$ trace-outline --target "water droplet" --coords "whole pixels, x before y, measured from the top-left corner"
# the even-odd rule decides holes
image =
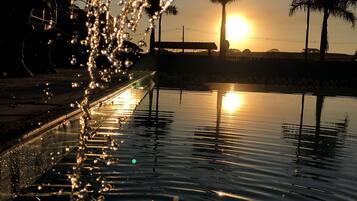
[[[126,60],[125,62],[125,66],[128,68],[133,65],[133,62],[130,60]]]
[[[128,40],[130,36],[129,33],[124,33],[123,35],[123,39],[126,40]]]
[[[125,1],[121,0],[119,1],[118,1],[117,5],[121,6],[125,3],[123,2]]]
[[[103,187],[102,191],[105,192],[111,190],[112,188],[111,184],[104,184]]]
[[[89,86],[91,90],[92,89],[95,89],[97,85],[96,84],[94,81],[92,81]]]
[[[75,65],[77,62],[76,58],[74,57],[72,57],[70,61],[71,65]]]
[[[80,86],[78,82],[72,82],[71,86],[72,84],[72,88],[78,88]]]
[[[101,50],[101,54],[103,55],[107,55],[107,51],[105,50]]]
[[[146,47],[146,42],[142,41],[138,41],[140,42],[138,43],[139,47]]]
[[[77,43],[78,42],[77,37],[73,37],[70,42],[72,45]]]

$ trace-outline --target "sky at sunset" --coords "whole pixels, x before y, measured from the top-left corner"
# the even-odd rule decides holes
[[[239,41],[231,42],[231,48],[242,50],[248,48],[254,51],[266,51],[270,49],[276,48],[282,51],[300,52],[304,48],[305,32],[306,14],[303,10],[298,12],[293,16],[288,16],[291,0],[240,0],[227,5],[227,15],[229,20],[230,16],[240,16],[245,22],[249,24],[250,30],[247,36]],[[178,9],[179,13],[177,16],[163,16],[162,40],[167,41],[182,41],[182,26],[185,25],[185,41],[202,41],[209,42],[214,41],[219,46],[219,33],[221,17],[221,6],[218,4],[213,4],[208,0],[175,0],[174,3]],[[329,34],[330,48],[329,52],[336,52],[353,54],[357,49],[357,28],[352,30],[351,25],[338,18],[330,17],[329,24]],[[310,44],[310,48],[319,48],[320,35],[322,20],[322,14],[313,12],[311,17]],[[147,25],[147,23],[142,23],[141,26]]]

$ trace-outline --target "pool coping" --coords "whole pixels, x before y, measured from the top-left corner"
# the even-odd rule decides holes
[[[0,154],[1,154],[15,147],[19,146],[24,143],[29,141],[34,138],[51,129],[63,122],[81,114],[82,110],[78,108],[73,111],[66,114],[60,116],[46,123],[41,126],[30,131],[24,134],[17,139],[14,140],[0,150]],[[97,96],[92,96],[93,100],[90,101],[90,109],[97,106],[98,105],[106,100],[110,99],[114,97],[130,87],[134,84],[138,82],[142,81],[150,77],[153,77],[156,73],[156,71],[148,71],[147,73],[136,79],[128,82],[116,87],[112,87],[109,91],[104,93]]]

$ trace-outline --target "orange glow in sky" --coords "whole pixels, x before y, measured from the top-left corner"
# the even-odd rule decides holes
[[[271,49],[278,49],[282,52],[301,52],[305,46],[306,16],[306,11],[302,10],[298,12],[293,16],[289,16],[289,10],[291,5],[291,1],[283,0],[241,0],[227,5],[227,39],[230,40],[230,48],[242,50],[249,49],[254,52],[265,52]],[[162,22],[162,34],[161,36],[163,41],[182,41],[183,25],[185,28],[185,41],[190,42],[215,42],[218,47],[220,41],[219,37],[222,14],[222,6],[219,4],[213,4],[208,0],[177,0],[173,2],[179,12],[177,16],[167,15],[163,15]],[[356,29],[352,29],[350,24],[346,23],[335,17],[331,17],[329,21],[329,31],[330,47],[329,52],[335,52],[353,54],[355,53],[357,40],[356,35]],[[321,29],[323,13],[319,12],[311,12],[310,37],[309,48],[319,48],[321,35]],[[239,16],[248,25],[249,29],[248,34],[243,37],[241,35],[230,37],[241,28],[230,26],[231,22],[230,16]],[[138,29],[140,33],[144,32],[148,26],[146,14]],[[120,10],[115,2],[111,9],[114,14],[119,14]],[[142,34],[134,35],[136,41],[141,40]],[[149,43],[150,34],[148,34],[145,40]],[[357,15],[357,9],[353,12]],[[228,30],[233,27],[233,31]]]
[[[226,28],[226,39],[229,41],[230,45],[230,49],[241,49],[244,47],[248,47],[250,42],[249,38],[253,37],[254,33],[253,24],[254,23],[242,14],[234,13],[232,13],[227,15]],[[216,23],[216,30],[217,36],[215,37],[219,40],[220,36],[221,22],[219,18]]]

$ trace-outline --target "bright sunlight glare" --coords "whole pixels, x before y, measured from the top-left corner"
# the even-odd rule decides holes
[[[222,104],[223,109],[227,112],[229,113],[233,113],[241,107],[243,103],[243,98],[241,94],[237,92],[229,91],[231,92],[227,92],[223,97]]]
[[[244,40],[248,37],[249,37],[252,31],[252,27],[250,23],[245,17],[238,15],[231,15],[233,16],[228,16],[226,24],[227,34],[227,40],[234,43],[240,42]]]

